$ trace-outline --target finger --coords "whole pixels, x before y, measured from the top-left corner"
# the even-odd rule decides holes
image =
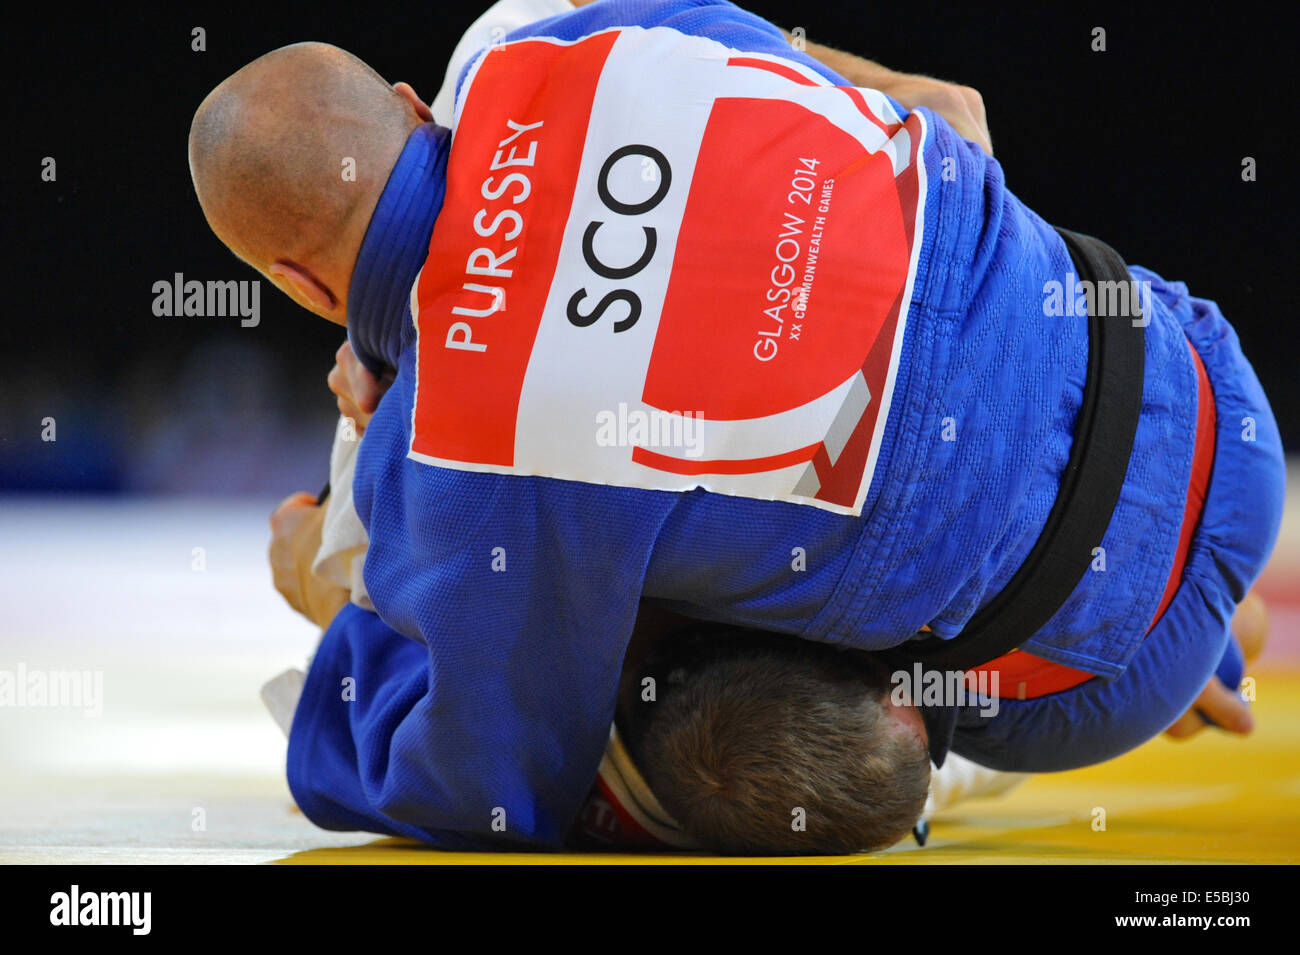
[[[384,390],[375,376],[361,364],[362,363],[353,356],[341,365],[347,377],[352,399],[361,410],[367,413],[374,413]]]
[[[277,506],[275,510],[277,512],[283,510],[296,508],[304,505],[304,501],[309,506],[314,505],[315,496],[305,491],[299,491],[284,498]]]
[[[1255,591],[1250,591],[1237,608],[1231,621],[1231,631],[1241,646],[1245,662],[1249,665],[1260,656],[1267,642],[1269,623],[1267,608],[1264,602]]]
[[[974,142],[991,157],[992,153],[991,141],[982,122],[974,114],[968,114],[968,118],[964,116],[964,124],[966,128],[963,134],[968,139]]]
[[[976,122],[982,127],[987,127],[987,116],[982,94],[977,90],[971,87],[962,87],[963,93],[967,106]]]
[[[1215,677],[1206,687],[1195,703],[1194,709],[1208,717],[1218,726],[1227,731],[1243,735],[1250,733],[1253,729],[1254,723],[1248,706],[1237,693],[1227,687]]]
[[[971,114],[968,108],[963,104],[960,112],[953,111],[942,115],[957,134],[962,138],[973,142],[988,154],[992,155],[991,144],[981,126]]]
[[[327,377],[327,386],[331,392],[341,397],[351,397],[351,386],[346,374],[340,364],[336,363],[331,369]]]
[[[371,416],[362,412],[355,404],[346,398],[340,397],[336,402],[340,415],[351,420],[354,432],[359,435],[364,431]]]
[[[1164,733],[1175,740],[1185,740],[1204,730],[1208,726],[1195,710],[1192,709],[1185,713],[1170,727]]]
[[[287,519],[300,509],[315,507],[316,496],[304,491],[300,491],[288,496],[278,504],[272,513],[270,519],[273,532],[277,533]]]
[[[336,362],[327,376],[327,384],[331,392],[342,398],[350,399],[354,404],[363,405],[373,398],[377,406],[377,397],[373,395],[377,385],[373,377],[356,357],[348,341],[345,341],[336,352]]]

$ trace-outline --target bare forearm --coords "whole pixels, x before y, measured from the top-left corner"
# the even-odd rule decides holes
[[[973,88],[916,74],[900,73],[867,59],[800,38],[797,42],[790,34],[786,33],[787,40],[855,86],[878,90],[892,97],[909,110],[921,106],[927,107],[944,118],[960,136],[973,141],[992,156],[991,138],[981,94]]]
[[[895,84],[906,76],[865,58],[816,43],[804,40],[805,52],[850,82],[853,86],[876,89],[889,94]],[[794,40],[787,34],[788,39]]]

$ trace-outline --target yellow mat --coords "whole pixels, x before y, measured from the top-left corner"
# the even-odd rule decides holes
[[[103,676],[102,708],[6,706],[0,714],[0,864],[51,863],[345,864],[545,863],[696,864],[721,861],[786,862],[793,860],[719,860],[697,855],[454,854],[362,833],[325,832],[294,811],[284,774],[284,739],[257,698],[256,687],[286,666],[301,666],[320,635],[265,586],[265,506],[257,502],[179,502],[23,501],[0,503],[0,526],[38,549],[0,549],[0,577],[26,598],[10,606],[0,638],[0,667],[94,672]],[[1161,738],[1107,765],[1037,777],[1004,798],[966,804],[932,821],[931,842],[923,850],[908,842],[882,854],[800,860],[825,864],[1300,862],[1300,467],[1293,465],[1292,494],[1278,547],[1261,583],[1273,620],[1273,635],[1257,666],[1256,731],[1245,739],[1209,729],[1183,745]],[[208,541],[220,569],[197,575],[186,558],[195,541]],[[109,562],[85,540],[119,540],[121,552]],[[82,595],[68,600],[68,579],[77,581]]]
[[[1037,776],[1004,797],[970,802],[933,821],[930,842],[924,849],[907,843],[880,854],[818,858],[737,860],[695,855],[565,854],[493,854],[442,852],[400,839],[383,839],[359,847],[310,849],[279,860],[288,864],[774,864],[1137,863],[1297,863],[1300,853],[1300,671],[1262,671],[1257,675],[1256,730],[1246,739],[1209,729],[1183,744],[1160,737],[1119,759],[1082,770]]]

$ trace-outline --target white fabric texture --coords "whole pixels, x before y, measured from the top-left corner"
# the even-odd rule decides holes
[[[1032,774],[1005,772],[990,769],[950,752],[939,770],[932,767],[930,790],[923,814],[927,818],[967,800],[1002,795],[1024,782]]]
[[[449,62],[442,87],[431,103],[434,122],[451,128],[456,82],[463,67],[472,56],[485,47],[502,41],[507,34],[523,26],[574,9],[568,0],[499,0],[479,17],[466,31],[457,45]]]
[[[340,416],[331,453],[330,468],[330,492],[325,505],[326,510],[322,526],[321,544],[312,567],[313,573],[349,590],[353,602],[368,610],[374,609],[366,591],[362,572],[369,538],[356,511],[352,495],[352,487],[357,452],[360,442],[351,419]]]

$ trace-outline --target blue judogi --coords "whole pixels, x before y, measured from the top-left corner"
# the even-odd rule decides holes
[[[929,181],[919,262],[889,415],[871,486],[859,517],[794,504],[694,491],[672,492],[436,467],[409,459],[417,348],[408,299],[444,195],[450,132],[429,123],[412,134],[376,210],[354,272],[348,312],[353,347],[369,367],[397,371],[359,451],[353,497],[371,538],[364,577],[379,618],[349,605],[328,629],[310,671],[290,737],[289,780],[302,811],[321,827],[390,832],[450,847],[560,846],[589,789],[608,734],[623,655],[642,596],[684,614],[868,650],[896,647],[925,627],[949,638],[1011,578],[1034,543],[1055,499],[1083,391],[1088,351],[1086,319],[1044,315],[1044,286],[1072,273],[1069,256],[1054,230],[1006,190],[1000,165],[926,110],[930,135],[923,157]],[[1132,270],[1154,289],[1141,417],[1123,492],[1105,537],[1106,570],[1088,574],[1052,620],[1025,646],[1035,654],[1104,677],[1040,701],[1005,702],[997,720],[957,713],[953,748],[993,767],[1037,770],[1066,768],[1115,756],[1163,729],[1187,708],[1224,656],[1229,616],[1261,568],[1278,529],[1282,492],[1281,444],[1266,399],[1218,308],[1141,269]],[[783,56],[844,81],[788,44],[776,28],[726,2],[606,0],[511,34],[573,40],[613,26],[667,27],[748,52]],[[1185,340],[1199,349],[1217,396],[1218,445],[1209,496],[1179,592],[1157,627],[1146,634],[1173,563],[1194,447],[1196,376]],[[806,552],[806,569],[792,570],[794,547]]]

